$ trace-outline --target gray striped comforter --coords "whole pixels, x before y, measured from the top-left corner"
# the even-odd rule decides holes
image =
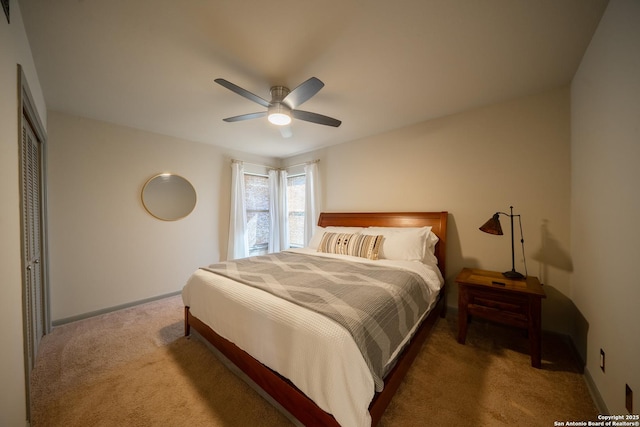
[[[419,275],[410,271],[367,263],[362,263],[284,251],[279,253],[218,263],[203,269],[265,291],[326,316],[342,325],[353,337],[371,371],[378,392],[383,388],[383,379],[391,365],[387,366],[388,360],[427,308],[429,300],[429,289]]]

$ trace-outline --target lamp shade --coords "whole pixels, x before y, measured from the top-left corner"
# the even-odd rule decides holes
[[[486,222],[479,228],[483,232],[495,235],[503,235],[502,228],[499,219],[499,215],[500,214],[496,213]]]

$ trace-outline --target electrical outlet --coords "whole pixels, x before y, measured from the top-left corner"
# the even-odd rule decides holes
[[[603,372],[605,372],[605,353],[603,349],[600,349],[600,367]]]
[[[625,404],[627,411],[628,409],[629,414],[633,414],[633,393],[631,389],[628,384],[625,384]]]

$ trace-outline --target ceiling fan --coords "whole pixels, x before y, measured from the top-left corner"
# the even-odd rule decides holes
[[[292,118],[323,125],[336,127],[340,126],[341,121],[330,117],[315,113],[296,109],[302,104],[315,95],[318,91],[324,87],[324,83],[315,77],[311,77],[291,91],[287,87],[281,86],[274,86],[270,88],[271,98],[270,102],[224,79],[220,78],[215,79],[215,82],[228,89],[242,96],[267,108],[267,111],[251,113],[230,117],[223,119],[226,122],[234,122],[263,117],[267,116],[268,120],[272,123],[279,126],[285,126],[291,123]]]

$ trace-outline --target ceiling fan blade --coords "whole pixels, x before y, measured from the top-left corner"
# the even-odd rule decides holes
[[[224,87],[244,97],[265,107],[269,107],[270,102],[242,88],[226,80],[221,78],[214,79],[214,81]]]
[[[315,95],[318,91],[324,87],[324,83],[315,77],[312,77],[307,80],[291,91],[283,100],[283,102],[293,109],[296,108],[308,100]]]
[[[264,117],[268,114],[265,110],[264,112],[259,112],[240,115],[227,118],[224,118],[223,121],[228,122],[233,122],[246,120]]]
[[[299,110],[292,110],[291,112],[294,118],[301,120],[310,122],[318,124],[326,125],[335,127],[339,127],[341,125],[341,121],[330,117],[315,113]]]

